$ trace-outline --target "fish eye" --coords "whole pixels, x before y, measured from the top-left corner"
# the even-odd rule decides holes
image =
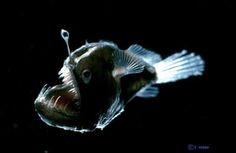
[[[82,75],[82,79],[85,84],[89,83],[90,79],[91,81],[91,75],[92,77],[91,71],[87,69],[85,69],[84,71],[83,69]]]

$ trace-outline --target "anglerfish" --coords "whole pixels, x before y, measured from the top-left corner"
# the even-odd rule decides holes
[[[204,62],[200,56],[193,53],[189,53],[185,50],[171,55],[163,60],[160,55],[137,44],[133,44],[124,50],[120,49],[115,43],[107,41],[101,41],[93,43],[88,43],[73,51],[71,51],[68,43],[69,35],[68,31],[61,29],[61,35],[66,44],[69,56],[66,58],[62,67],[58,74],[63,83],[50,87],[44,86],[35,101],[35,109],[42,121],[51,126],[79,132],[90,132],[96,129],[102,129],[107,126],[110,122],[122,113],[129,102],[135,97],[140,97],[149,98],[158,96],[158,84],[173,82],[193,76],[197,76],[202,75],[204,68]]]

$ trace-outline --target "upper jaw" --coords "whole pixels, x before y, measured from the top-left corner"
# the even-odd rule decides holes
[[[76,82],[75,77],[72,71],[73,69],[73,65],[70,60],[71,59],[67,58],[64,63],[64,64],[62,68],[59,72],[58,74],[60,79],[62,79],[62,84],[53,86],[54,87],[47,87],[47,84],[43,87],[35,101],[35,109],[37,113],[38,113],[42,120],[48,124],[53,122],[57,123],[58,122],[62,122],[73,120],[75,121],[77,117],[78,118],[80,110],[80,101],[81,101],[79,89]]]
[[[63,84],[67,86],[70,86],[71,88],[70,92],[74,92],[73,93],[76,97],[80,97],[80,93],[77,81],[76,80],[75,76],[73,72],[74,66],[73,60],[70,60],[69,56],[64,62],[64,64],[60,71],[58,72],[59,78],[60,79],[62,79]]]

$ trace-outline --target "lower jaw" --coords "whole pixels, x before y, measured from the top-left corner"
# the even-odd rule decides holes
[[[77,104],[79,99],[72,93],[69,92],[71,88],[69,86],[61,85],[57,85],[55,86],[47,89],[44,87],[35,101],[35,108],[36,112],[40,115],[41,119],[47,122],[55,123],[59,122],[63,123],[64,122],[72,122],[78,117],[79,109],[79,105]]]

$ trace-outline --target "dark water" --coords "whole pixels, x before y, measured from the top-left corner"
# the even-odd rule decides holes
[[[46,2],[12,2],[6,5],[7,11],[2,13],[3,17],[2,29],[3,49],[1,54],[3,83],[2,97],[0,110],[1,128],[1,145],[9,150],[14,149],[29,152],[86,152],[95,149],[102,151],[125,151],[129,149],[135,152],[142,149],[146,152],[165,152],[169,151],[176,152],[213,152],[220,149],[228,150],[230,145],[224,146],[222,136],[230,136],[230,128],[229,119],[232,115],[231,111],[225,112],[225,108],[229,106],[229,101],[232,90],[226,88],[226,84],[231,84],[232,73],[228,73],[233,62],[229,59],[233,56],[232,40],[233,18],[233,7],[229,1],[225,0],[220,2],[200,1],[184,2],[186,1],[174,2],[169,1],[161,2],[148,2],[124,3],[111,1],[89,2],[59,2],[51,0]],[[41,121],[34,110],[33,102],[44,84],[54,85],[60,82],[57,78],[57,73],[60,69],[64,60],[67,56],[65,45],[59,33],[62,28],[67,29],[70,33],[70,43],[71,49],[75,49],[84,44],[86,39],[89,42],[101,40],[109,40],[115,42],[122,49],[128,48],[131,44],[136,43],[159,53],[165,58],[175,52],[185,49],[200,54],[206,62],[206,70],[203,76],[168,84],[159,85],[160,93],[157,98],[147,99],[135,98],[126,108],[125,112],[102,131],[96,131],[92,133],[81,134],[50,127]],[[108,149],[109,145],[113,149]]]

